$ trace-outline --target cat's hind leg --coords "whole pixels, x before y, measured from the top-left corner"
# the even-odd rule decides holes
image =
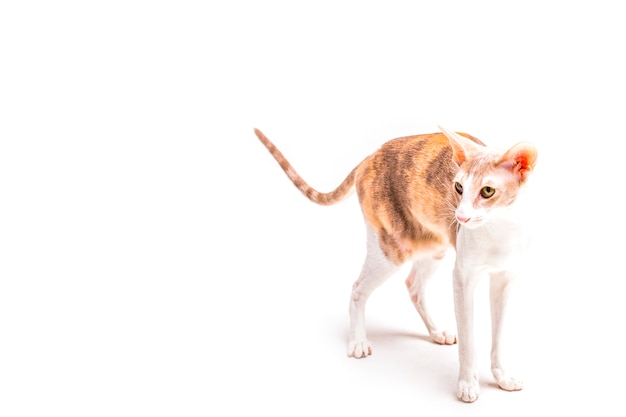
[[[348,348],[348,356],[356,358],[362,358],[366,357],[372,353],[372,348],[371,343],[367,340],[365,324],[365,306],[368,299],[372,292],[377,288],[388,278],[400,268],[387,259],[380,247],[378,238],[374,229],[367,225],[367,255],[358,280],[354,283],[350,300],[349,312],[350,314],[350,330]]]
[[[429,333],[431,340],[438,344],[451,345],[457,343],[456,335],[452,332],[439,330],[435,324],[427,308],[425,297],[426,284],[433,275],[441,261],[446,251],[442,251],[442,253],[438,254],[434,257],[430,255],[425,255],[414,260],[412,268],[405,282],[407,288],[412,302],[423,321]]]

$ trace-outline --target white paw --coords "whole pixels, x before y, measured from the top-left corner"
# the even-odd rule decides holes
[[[365,339],[360,340],[350,340],[348,347],[348,356],[356,358],[364,358],[372,354],[372,347],[370,342]]]
[[[431,333],[430,336],[433,341],[438,344],[445,345],[454,345],[457,341],[456,335],[447,331],[437,331]]]
[[[523,387],[523,382],[517,379],[511,377],[507,375],[500,369],[494,368],[492,371],[495,380],[501,389],[508,391],[520,391]]]
[[[473,402],[477,400],[479,395],[479,384],[477,380],[473,380],[469,381],[465,380],[459,380],[457,388],[457,398],[465,402]]]

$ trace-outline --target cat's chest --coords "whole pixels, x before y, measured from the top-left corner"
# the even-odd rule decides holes
[[[485,226],[474,230],[460,229],[457,241],[457,257],[462,264],[472,268],[477,267],[493,270],[505,270],[516,269],[528,252],[530,241],[530,231],[523,222],[501,221],[495,221]]]

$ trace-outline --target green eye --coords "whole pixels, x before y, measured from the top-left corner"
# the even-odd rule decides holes
[[[487,186],[486,186],[482,188],[480,192],[480,195],[485,198],[491,198],[494,194],[496,190],[494,188]]]
[[[459,195],[463,193],[463,187],[459,182],[455,182],[454,187],[455,185],[455,189]]]

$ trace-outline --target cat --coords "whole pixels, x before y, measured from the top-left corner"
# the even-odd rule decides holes
[[[522,390],[523,383],[507,373],[501,362],[500,343],[503,317],[511,283],[525,263],[524,256],[530,239],[523,223],[525,211],[523,207],[529,177],[536,165],[537,149],[531,142],[521,142],[506,150],[491,148],[473,136],[439,127],[441,132],[396,138],[387,142],[357,165],[334,191],[322,193],[308,185],[271,141],[257,128],[255,133],[297,188],[312,202],[323,205],[332,205],[346,198],[356,190],[366,225],[367,253],[360,275],[353,286],[349,305],[350,321],[348,356],[361,359],[372,354],[372,347],[366,336],[364,312],[366,302],[373,291],[408,261],[413,264],[405,283],[411,300],[435,343],[449,345],[457,343],[457,336],[452,332],[439,330],[428,312],[424,299],[425,285],[450,246],[456,250],[453,278],[454,303],[458,336],[459,370],[456,397],[465,402],[473,402],[480,396],[473,329],[473,294],[480,276],[490,276],[490,300],[492,327],[491,372],[499,387],[508,391]]]

